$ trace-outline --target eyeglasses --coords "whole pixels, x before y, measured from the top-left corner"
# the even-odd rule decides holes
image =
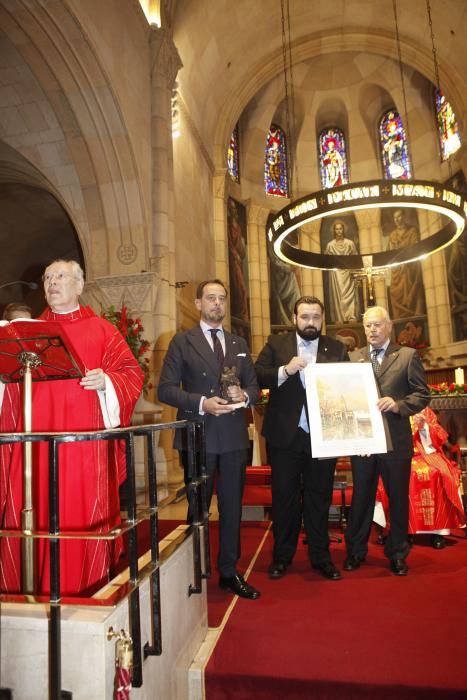
[[[77,279],[73,273],[69,272],[47,272],[42,275],[42,281],[45,283],[51,282],[54,279],[58,281],[61,281],[67,277],[74,277]]]

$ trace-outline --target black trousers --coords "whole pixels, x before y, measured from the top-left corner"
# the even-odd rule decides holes
[[[235,576],[237,572],[236,565],[240,555],[240,533],[242,501],[245,479],[245,474],[248,457],[248,450],[244,449],[220,454],[206,453],[206,468],[208,476],[207,485],[208,510],[212,499],[214,481],[216,483],[218,508],[219,514],[219,552],[217,564],[220,576],[225,577]],[[186,485],[192,481],[192,477],[188,469],[188,455],[186,451],[181,451],[180,455],[184,470]],[[192,522],[192,516],[189,508],[187,520]]]
[[[363,559],[367,556],[368,543],[373,517],[378,480],[380,474],[389,500],[390,529],[385,542],[385,555],[390,559],[404,559],[408,554],[410,550],[407,539],[408,527],[409,487],[411,464],[411,457],[402,458],[391,452],[386,454],[374,455],[367,457],[352,457],[353,495],[345,537],[348,554]]]
[[[299,427],[291,445],[285,449],[267,445],[272,474],[272,508],[274,543],[273,556],[275,561],[291,562],[297,547],[303,513],[304,527],[308,539],[309,557],[312,564],[317,565],[330,561],[328,526],[330,505],[332,500],[333,481],[336,459],[314,459],[311,455],[310,436]]]

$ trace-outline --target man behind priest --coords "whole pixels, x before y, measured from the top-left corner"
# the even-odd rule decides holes
[[[77,261],[56,260],[47,267],[43,276],[44,290],[48,306],[39,319],[59,323],[87,371],[82,378],[32,382],[33,432],[64,432],[89,431],[128,425],[143,384],[143,373],[127,344],[113,325],[78,302],[85,283],[83,272]],[[118,487],[125,477],[123,454],[117,442],[100,440],[70,443],[59,447],[59,521],[61,530],[91,530],[95,533],[108,531],[120,523]],[[89,592],[107,581],[110,567],[115,563],[121,550],[121,544],[106,540],[62,539],[60,545],[60,578],[62,595]],[[23,504],[23,467],[22,444],[0,447],[0,521],[4,529],[20,529]],[[36,529],[48,531],[48,445],[42,442],[33,444],[33,493],[36,512]],[[21,592],[20,538],[0,538],[0,591]],[[0,384],[0,399],[2,408],[0,416],[0,432],[22,432],[22,386],[16,382],[5,385]],[[36,543],[36,569],[37,591],[47,593],[50,587],[48,542],[40,538]],[[35,321],[24,321],[39,326]]]
[[[303,488],[303,516],[311,564],[321,575],[330,580],[339,580],[342,576],[331,560],[329,549],[328,523],[333,487],[333,481],[336,459],[312,459],[303,370],[309,362],[340,362],[349,360],[344,344],[322,334],[324,315],[324,305],[317,297],[303,296],[296,301],[294,311],[295,332],[270,336],[255,365],[260,388],[270,390],[270,399],[266,409],[263,430],[267,443],[272,475],[272,509],[274,542],[273,561],[269,569],[269,578],[278,579],[285,575],[295,553],[301,528]]]
[[[221,325],[226,313],[227,291],[221,279],[201,281],[196,292],[195,306],[200,313],[200,323],[190,330],[175,335],[168,348],[161,373],[158,392],[159,400],[178,408],[177,419],[182,420],[203,420],[205,425],[207,482],[209,503],[212,495],[215,474],[217,477],[217,496],[220,522],[218,567],[220,576],[219,583],[221,588],[230,590],[243,598],[256,599],[261,594],[247,583],[236,567],[240,554],[241,505],[248,455],[249,441],[244,408],[239,408],[240,401],[253,404],[258,399],[259,390],[253,365],[245,340],[226,331]],[[228,387],[228,394],[231,400],[237,403],[237,408],[221,396],[220,377],[223,366],[235,368],[240,384]],[[179,450],[185,473],[185,484],[193,478],[188,469],[186,446],[180,431],[176,431],[174,447]]]

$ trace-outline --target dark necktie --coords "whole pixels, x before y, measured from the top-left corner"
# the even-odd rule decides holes
[[[371,361],[374,371],[375,375],[379,375],[381,367],[379,362],[378,359],[380,355],[380,354],[384,352],[384,348],[378,348],[371,351]]]
[[[213,346],[213,350],[220,370],[222,371],[224,364],[224,359],[225,359],[223,350],[222,345],[219,339],[217,334],[220,329],[212,328],[211,327],[210,331],[212,338]]]

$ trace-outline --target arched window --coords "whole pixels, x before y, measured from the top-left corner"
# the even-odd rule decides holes
[[[265,190],[267,194],[272,195],[286,197],[288,196],[287,167],[287,152],[286,137],[284,132],[279,125],[271,124],[267,139],[265,154],[265,173],[264,177],[265,183]]]
[[[239,137],[238,122],[233,131],[231,136],[227,154],[227,167],[229,175],[234,181],[238,183],[240,182],[239,162]]]
[[[408,152],[407,141],[405,132],[401,117],[396,110],[392,109],[385,113],[381,119],[379,126],[379,132],[381,155],[384,177],[387,179],[407,179],[411,178],[411,167]]]
[[[436,115],[441,151],[442,160],[446,160],[461,147],[461,140],[457,121],[451,105],[442,92],[442,91],[435,88],[434,94]]]
[[[348,183],[348,174],[346,150],[345,138],[343,133],[339,128],[325,128],[319,135],[319,156],[321,183],[323,188],[331,188]]]

